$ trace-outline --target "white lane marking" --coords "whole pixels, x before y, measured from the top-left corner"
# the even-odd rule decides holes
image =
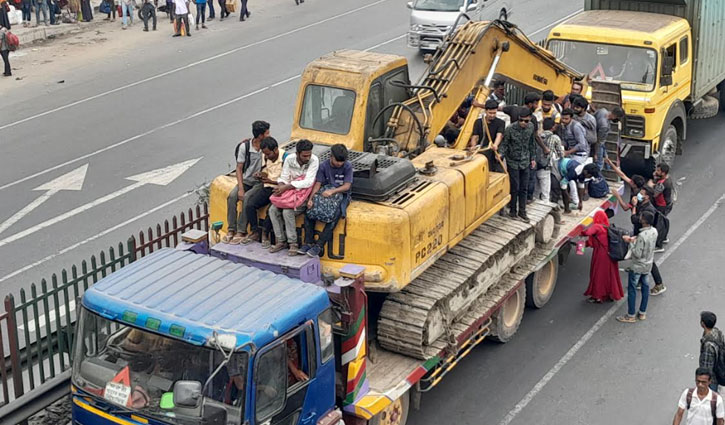
[[[388,44],[398,40],[407,36],[407,33],[405,33],[401,35],[388,40],[370,47],[363,50],[366,52],[370,51]]]
[[[509,412],[498,425],[509,425],[513,420],[551,380],[574,356],[605,323],[610,320],[619,307],[624,303],[626,298],[616,302],[567,352],[534,386]],[[683,243],[718,209],[725,200],[725,194],[723,194],[675,243],[671,245],[665,253],[656,262],[658,266],[662,264]]]
[[[559,24],[560,23],[581,12],[584,9],[579,9],[570,14],[541,28],[535,31],[530,34],[528,34],[528,37],[533,37],[541,32],[554,26]]]
[[[126,178],[137,182],[130,185],[62,214],[48,220],[44,221],[39,224],[0,240],[0,247],[23,238],[97,206],[109,201],[148,184],[152,184],[164,186],[167,185],[182,174],[202,158],[201,157],[159,169]]]
[[[0,190],[3,190],[74,163],[83,160],[124,145],[160,131],[227,106],[281,85],[295,80],[301,77],[301,73],[297,75],[287,78],[270,85],[231,99],[227,101],[217,105],[197,112],[180,119],[173,121],[105,147],[62,163],[0,186]],[[373,49],[397,40],[404,36],[399,36],[374,46]]]
[[[58,192],[65,190],[69,190],[76,191],[81,190],[87,172],[88,164],[82,166],[32,190],[35,191],[47,191],[43,194],[34,200],[12,216],[0,224],[0,233],[9,228],[24,217],[36,209]]]
[[[221,53],[153,76],[110,90],[58,107],[0,126],[0,130],[16,126],[23,123],[57,112],[115,93],[151,81],[221,58],[255,46],[287,36],[355,13],[374,6],[389,0],[378,0],[374,2],[307,25],[290,30],[265,39],[232,49]]]
[[[46,314],[41,314],[38,318],[39,325],[40,331],[44,330],[46,325]],[[56,311],[57,310],[53,309],[49,311],[48,315],[50,318],[51,327],[56,324]],[[28,330],[31,334],[35,334],[35,319],[32,319],[27,322]],[[68,310],[71,315],[74,312],[76,307],[75,300],[70,299],[68,303]],[[62,305],[59,314],[59,319],[62,325],[62,320],[66,315],[66,310]],[[19,330],[24,331],[26,326],[23,324],[19,324],[18,327]]]
[[[30,264],[12,272],[0,278],[0,283],[12,278],[24,272],[34,268],[57,257],[73,250],[87,243],[91,242],[147,216],[156,212],[192,195],[195,192],[187,192],[178,197],[168,201],[127,220],[109,228],[86,239],[69,246],[53,254],[47,256]]]

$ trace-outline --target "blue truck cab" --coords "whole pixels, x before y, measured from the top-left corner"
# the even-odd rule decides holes
[[[73,423],[81,425],[120,424],[269,424],[276,425],[341,424],[335,405],[335,361],[330,300],[325,288],[320,285],[212,255],[181,249],[162,249],[109,275],[87,290],[83,295],[75,339],[72,381]]]

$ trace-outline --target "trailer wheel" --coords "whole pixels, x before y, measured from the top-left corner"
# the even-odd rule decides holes
[[[524,311],[526,296],[526,285],[521,285],[517,291],[510,296],[492,316],[493,321],[491,325],[491,338],[496,341],[502,343],[506,343],[514,336],[518,329],[522,319]]]
[[[543,308],[549,301],[553,295],[556,285],[558,273],[558,258],[554,257],[540,269],[530,274],[525,280],[526,286],[526,306],[534,308]]]
[[[406,425],[409,409],[410,393],[408,390],[401,397],[394,401],[377,415],[370,420],[369,425]]]
[[[705,119],[710,118],[716,116],[719,110],[720,104],[719,99],[710,95],[706,95],[702,97],[702,102],[691,110],[689,114],[689,118],[694,120]]]

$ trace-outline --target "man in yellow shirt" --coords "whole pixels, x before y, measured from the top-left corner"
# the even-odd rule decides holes
[[[283,163],[283,152],[279,149],[277,141],[272,137],[267,137],[262,140],[260,147],[265,160],[262,167],[255,177],[262,181],[264,185],[263,189],[255,192],[248,200],[244,207],[244,214],[246,214],[248,222],[250,226],[250,233],[241,241],[244,245],[252,242],[261,240],[263,247],[268,248],[270,244],[270,233],[272,229],[272,225],[269,216],[266,217],[260,230],[258,214],[259,210],[270,204],[270,198],[281,174]]]

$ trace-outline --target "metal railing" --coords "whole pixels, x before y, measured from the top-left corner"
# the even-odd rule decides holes
[[[204,205],[189,209],[128,239],[80,263],[42,280],[39,285],[34,283],[19,292],[19,304],[12,294],[6,296],[0,316],[0,418],[12,414],[14,418],[26,419],[44,405],[33,401],[47,393],[62,395],[68,393],[68,386],[62,391],[50,391],[59,387],[58,380],[67,379],[73,356],[72,351],[78,303],[84,291],[104,277],[158,249],[177,246],[182,233],[193,228],[209,231],[208,207]]]

